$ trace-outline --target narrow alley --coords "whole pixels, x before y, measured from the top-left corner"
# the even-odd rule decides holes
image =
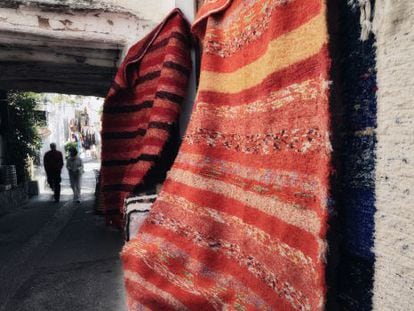
[[[0,0],[0,311],[375,311],[414,311],[414,0]]]
[[[125,310],[122,275],[119,254],[123,241],[120,232],[107,227],[103,218],[95,214],[93,208],[95,179],[93,170],[97,163],[85,163],[85,173],[82,191],[84,193],[80,204],[72,202],[67,176],[63,175],[61,203],[55,203],[50,199],[51,194],[43,194],[31,200],[20,208],[0,218],[0,291],[1,311],[50,310]]]

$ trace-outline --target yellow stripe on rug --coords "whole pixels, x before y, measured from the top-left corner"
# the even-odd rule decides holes
[[[199,91],[209,91],[227,93],[237,93],[260,84],[266,77],[275,72],[288,67],[309,57],[318,53],[327,42],[328,38],[325,32],[326,27],[325,12],[323,9],[320,14],[307,23],[295,30],[269,43],[269,47],[264,55],[256,61],[237,70],[231,73],[223,73],[208,71],[202,71],[200,81]],[[277,58],[273,57],[276,55],[280,56]]]

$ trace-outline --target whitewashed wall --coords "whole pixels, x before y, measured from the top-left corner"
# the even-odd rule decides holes
[[[377,0],[375,22],[377,38],[377,72],[378,85],[377,140],[376,204],[377,210],[375,220],[375,252],[376,256],[374,286],[374,310],[380,311],[385,310],[401,311],[414,310],[414,61],[414,2],[410,0]]]
[[[174,1],[147,1],[105,0],[101,1],[79,0],[27,0],[2,0],[0,4],[0,77],[0,89],[18,89],[42,92],[59,92],[75,94],[105,96],[118,66],[129,47],[143,37],[157,25],[174,6]]]
[[[174,0],[133,0],[135,1],[128,0],[105,0],[101,2],[107,2],[113,5],[121,7],[136,15],[141,19],[152,21],[156,23],[160,22],[175,6]],[[191,0],[186,1],[191,2]]]

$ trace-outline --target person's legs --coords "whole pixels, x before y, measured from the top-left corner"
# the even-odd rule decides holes
[[[81,179],[82,175],[80,173],[78,176],[78,195],[80,199],[81,193]]]
[[[78,200],[80,199],[80,195],[81,191],[80,184],[81,175],[79,174],[77,174],[75,182],[76,186],[76,198],[74,199]]]
[[[54,186],[53,178],[51,174],[47,174],[47,182],[50,188],[53,190]]]
[[[75,175],[73,173],[69,173],[70,183],[70,185],[72,189],[74,196],[74,200],[78,199],[76,197],[76,184]]]
[[[81,175],[79,174],[70,173],[69,175],[70,177],[71,188],[72,188],[74,195],[74,200],[79,200],[80,198],[80,181]]]
[[[60,186],[61,180],[60,174],[57,174],[54,181],[53,191],[54,189],[54,196],[55,202],[59,202],[60,200],[61,184]]]
[[[47,179],[48,183],[54,194],[53,195],[53,199],[57,202],[59,202],[60,198],[60,193],[61,189],[60,185],[61,181],[60,173],[58,173],[48,174]]]
[[[54,182],[52,174],[48,173],[46,175],[47,179],[47,183],[52,191],[54,192]],[[54,199],[54,195],[52,195],[53,200]]]

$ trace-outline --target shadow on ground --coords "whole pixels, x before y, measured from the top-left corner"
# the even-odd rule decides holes
[[[68,203],[55,204],[50,202],[44,197],[31,201],[28,205],[5,218],[0,218],[0,262],[3,266],[0,270],[1,283],[0,287],[1,311],[44,311],[49,310],[58,311],[62,310],[81,311],[121,311],[125,310],[122,273],[119,255],[123,242],[121,234],[117,231],[105,226],[104,219],[93,213],[93,198],[90,194],[81,204],[72,203],[69,196],[61,197]]]

